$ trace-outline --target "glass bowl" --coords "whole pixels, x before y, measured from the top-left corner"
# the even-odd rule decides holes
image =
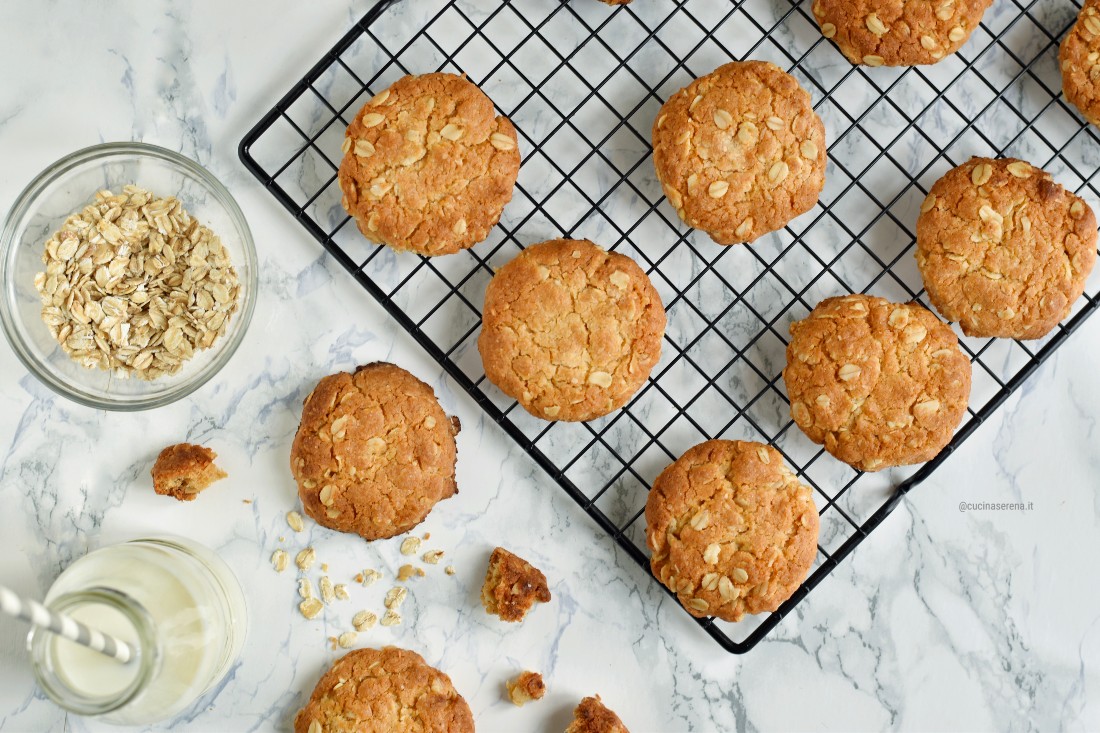
[[[15,353],[31,373],[55,392],[84,405],[111,410],[132,411],[164,406],[193,392],[215,375],[230,359],[242,341],[254,309],[257,284],[257,263],[253,238],[241,210],[227,189],[203,167],[173,151],[142,143],[108,143],[85,148],[54,163],[32,181],[17,198],[0,231],[0,282],[3,288],[0,317],[4,332]],[[41,318],[41,300],[34,283],[35,274],[44,270],[42,259],[46,240],[59,228],[67,217],[93,201],[96,192],[104,188],[118,193],[126,184],[134,184],[162,197],[176,196],[191,215],[218,235],[228,252],[240,283],[239,308],[230,318],[227,329],[208,349],[200,350],[174,374],[149,381],[83,366],[64,352]]]

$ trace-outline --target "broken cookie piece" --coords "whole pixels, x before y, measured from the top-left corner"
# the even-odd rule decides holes
[[[574,711],[574,719],[564,733],[630,733],[618,716],[603,705],[599,695],[584,698]]]
[[[509,699],[517,706],[521,706],[528,702],[541,699],[545,695],[546,687],[541,674],[529,671],[525,671],[513,680],[509,680],[506,684]]]
[[[501,547],[496,547],[492,553],[481,595],[483,604],[488,613],[498,615],[503,621],[514,622],[522,621],[535,602],[549,602],[551,598],[545,575],[526,561]]]
[[[214,462],[217,456],[215,452],[203,446],[186,443],[182,443],[167,447],[161,451],[151,471],[155,493],[171,496],[181,501],[190,501],[214,482],[227,477],[227,473],[216,466]]]

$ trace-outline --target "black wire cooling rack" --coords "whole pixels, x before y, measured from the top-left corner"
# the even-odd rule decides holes
[[[777,0],[644,0],[614,9],[593,0],[382,0],[353,27],[249,132],[239,147],[242,162],[317,240],[640,565],[648,570],[643,511],[649,485],[662,469],[691,445],[713,437],[756,439],[775,445],[814,491],[822,521],[820,551],[809,579],[776,613],[733,624],[704,619],[699,622],[727,651],[745,653],[769,633],[795,635],[790,626],[775,627],[888,515],[907,492],[930,475],[1100,304],[1096,276],[1070,318],[1046,339],[1030,342],[961,338],[975,368],[968,418],[943,454],[919,468],[864,475],[833,459],[793,428],[781,378],[788,327],[826,296],[867,291],[896,301],[925,300],[912,252],[918,207],[935,179],[972,155],[1009,155],[1029,160],[1096,205],[1100,141],[1061,98],[1056,45],[1078,10],[1069,0],[997,0],[962,51],[934,66],[905,69],[853,67],[819,32],[806,3]],[[649,273],[667,306],[668,326],[662,358],[651,379],[625,409],[591,423],[546,423],[530,416],[486,381],[476,347],[484,289],[494,270],[530,243],[563,236],[588,239],[633,256]],[[344,130],[362,104],[402,75],[440,70],[464,72],[513,120],[520,134],[523,165],[513,201],[489,239],[463,254],[428,259],[369,245],[343,212],[336,175]],[[748,246],[722,247],[683,226],[663,198],[651,161],[650,130],[657,109],[675,90],[730,59],[770,59],[799,77],[825,122],[830,143],[826,187],[817,206],[785,229]]]

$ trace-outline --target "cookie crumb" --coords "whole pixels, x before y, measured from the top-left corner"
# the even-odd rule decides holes
[[[245,499],[241,502],[247,505],[252,503],[252,500],[246,499]]]
[[[410,563],[400,566],[397,578],[399,581],[404,582],[415,576],[416,577],[422,577],[426,575],[423,569],[414,567]]]
[[[514,622],[522,621],[536,602],[549,602],[551,597],[546,578],[542,572],[523,559],[501,547],[496,547],[491,556],[481,594],[483,604],[487,612],[499,616],[503,621]]]
[[[214,482],[227,477],[228,474],[215,465],[214,460],[217,456],[215,452],[205,447],[187,443],[182,443],[163,448],[151,470],[155,493],[170,496],[182,501],[191,501]]]
[[[320,566],[321,571],[325,573],[327,573],[329,568],[328,564],[323,562]]]
[[[445,569],[445,574],[452,576],[456,574],[456,568],[452,565],[448,565]]]
[[[541,699],[545,695],[546,688],[541,674],[529,671],[524,671],[516,679],[508,681],[506,685],[508,696],[512,703],[519,707],[528,702]]]
[[[600,696],[585,697],[574,711],[574,719],[564,733],[630,733],[618,716],[603,705]]]

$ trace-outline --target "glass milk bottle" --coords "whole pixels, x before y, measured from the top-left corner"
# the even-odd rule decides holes
[[[134,645],[138,657],[126,665],[38,628],[27,639],[38,683],[51,699],[74,714],[98,716],[111,723],[140,726],[173,717],[220,681],[238,657],[246,634],[247,618],[244,597],[238,582],[224,562],[207,549],[178,537],[140,539],[103,548],[74,561],[55,581],[44,600],[47,606]]]

